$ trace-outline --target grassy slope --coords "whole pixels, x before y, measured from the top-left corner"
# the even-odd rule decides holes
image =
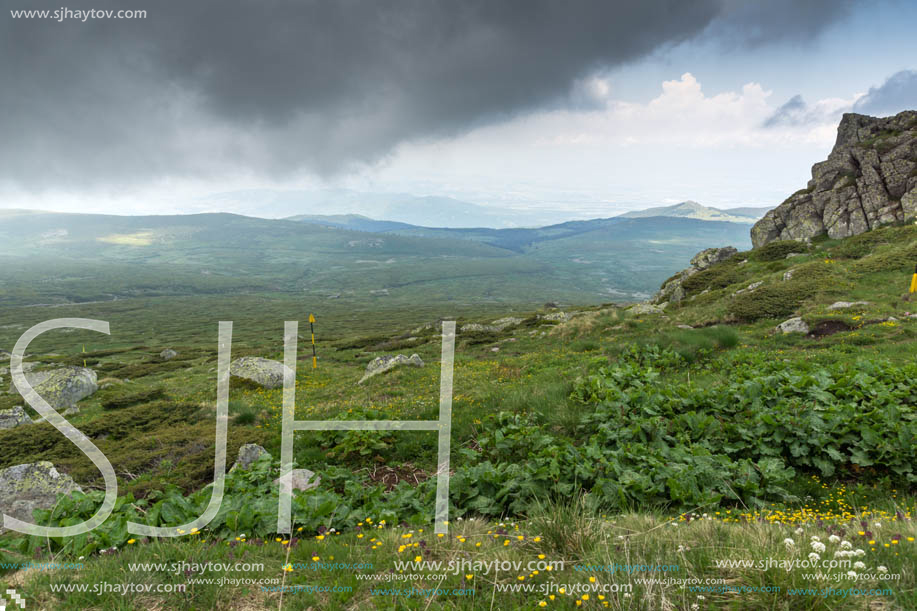
[[[496,593],[495,584],[590,583],[572,564],[679,564],[678,578],[725,579],[729,585],[782,587],[781,592],[695,592],[636,583],[644,575],[594,574],[599,583],[634,584],[633,596],[592,594],[582,606],[627,609],[673,608],[804,609],[916,608],[915,559],[914,490],[880,467],[841,462],[828,477],[815,468],[800,470],[786,488],[798,501],[769,498],[758,508],[745,496],[697,508],[657,501],[609,509],[575,494],[545,497],[513,517],[477,517],[470,511],[443,541],[419,532],[423,524],[396,525],[410,515],[390,517],[383,528],[358,534],[360,514],[326,522],[344,532],[319,540],[306,528],[288,558],[292,562],[327,561],[372,562],[376,573],[389,570],[393,558],[412,559],[415,548],[398,551],[410,529],[424,559],[565,559],[569,568],[552,574],[512,571],[498,575],[450,576],[442,587],[475,586],[475,597],[379,597],[351,571],[296,570],[286,574],[287,584],[351,586],[350,593],[287,593],[284,608],[364,608],[536,608],[540,603],[571,608],[572,596]],[[823,241],[799,257],[784,258],[799,246],[780,244],[736,257],[690,280],[687,300],[659,315],[635,318],[618,309],[583,308],[583,314],[562,325],[533,319],[499,333],[460,333],[456,354],[453,465],[458,471],[473,465],[461,450],[492,442],[493,415],[503,412],[537,422],[537,429],[560,439],[583,441],[582,425],[596,407],[572,398],[573,381],[603,365],[621,363],[628,345],[659,345],[682,355],[674,366],[662,367],[654,387],[662,391],[684,387],[714,391],[741,374],[737,364],[764,369],[771,364],[815,370],[848,365],[863,357],[884,359],[894,368],[911,362],[917,324],[905,315],[915,305],[901,301],[917,251],[917,229],[886,228],[843,241]],[[171,483],[190,491],[205,483],[213,445],[190,443],[190,438],[212,440],[216,320],[224,316],[237,320],[234,356],[251,353],[279,359],[282,319],[304,316],[295,302],[251,297],[232,305],[193,298],[49,308],[5,312],[0,328],[7,345],[27,323],[66,313],[113,320],[111,340],[77,332],[36,343],[33,351],[45,362],[91,362],[113,385],[84,402],[75,426],[114,437],[105,450],[122,479],[122,489],[142,497]],[[320,368],[299,370],[297,417],[330,418],[369,407],[386,418],[435,418],[438,368],[396,370],[361,387],[354,384],[372,355],[414,351],[435,365],[440,346],[433,330],[408,331],[445,314],[488,320],[509,314],[505,308],[378,312],[317,309]],[[282,576],[287,547],[269,538],[266,544],[236,542],[233,535],[205,533],[208,544],[183,540],[132,544],[119,554],[91,557],[82,572],[14,573],[2,577],[44,608],[276,608],[280,595],[251,586],[195,586],[192,595],[68,596],[49,592],[49,582],[183,582],[186,577],[163,574],[127,574],[126,561],[257,559],[266,563],[265,576]],[[378,438],[326,437],[308,433],[296,436],[296,461],[324,473],[327,465],[341,465],[359,479],[378,477],[383,464],[405,473],[432,473],[435,460],[433,439],[417,433],[392,434],[364,457],[358,451]],[[827,541],[833,533],[863,549],[868,573],[882,565],[902,576],[899,582],[872,581],[855,585],[864,589],[891,585],[892,595],[790,595],[789,588],[845,588],[855,583],[831,578],[803,579],[804,571],[715,568],[717,559],[805,559],[810,535],[820,536],[831,554],[840,544]],[[233,393],[230,457],[243,441],[260,441],[277,457],[280,393],[236,384]],[[829,321],[840,332],[815,338],[771,333],[775,323],[799,313],[815,328]],[[79,477],[92,479],[92,467],[57,444],[42,453]],[[167,398],[121,409],[119,421],[101,403],[162,388]],[[2,433],[0,466],[19,463],[17,435]],[[156,361],[155,354],[168,345],[182,353],[178,367]],[[827,305],[838,300],[868,300],[869,305],[828,312]],[[749,295],[732,295],[757,280],[765,283]],[[192,425],[175,427],[176,410]],[[126,424],[143,414],[148,420],[135,428]],[[1,395],[0,408],[14,404],[13,396]],[[677,328],[678,323],[705,327],[692,330]],[[796,544],[791,550],[782,541],[789,536]],[[156,439],[155,452],[143,442]],[[426,578],[414,587],[432,587]],[[878,322],[893,314],[899,321]]]

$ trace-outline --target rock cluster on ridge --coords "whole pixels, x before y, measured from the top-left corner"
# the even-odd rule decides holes
[[[719,248],[708,248],[697,253],[690,261],[690,266],[677,274],[662,286],[650,303],[659,304],[666,302],[676,303],[685,298],[685,292],[682,286],[683,281],[698,272],[702,271],[715,264],[724,261],[738,253],[737,249],[731,246]]]
[[[758,248],[774,240],[804,239],[826,234],[832,238],[843,238],[862,233],[882,225],[917,219],[917,111],[904,111],[893,117],[878,118],[852,113],[844,114],[839,126],[836,142],[827,160],[813,165],[812,177],[806,188],[795,193],[779,206],[769,212],[751,228],[752,247]]]

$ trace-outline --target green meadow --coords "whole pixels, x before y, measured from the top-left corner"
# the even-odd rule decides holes
[[[146,251],[138,228],[109,228],[112,249],[83,262],[76,243],[72,263],[32,261],[7,267],[0,319],[0,347],[8,351],[27,328],[49,318],[80,317],[109,321],[112,335],[59,329],[37,339],[27,352],[38,368],[83,364],[97,372],[102,389],[83,401],[71,421],[106,454],[118,475],[119,499],[111,518],[90,534],[58,539],[0,535],[0,563],[79,562],[82,569],[30,570],[0,569],[0,585],[22,592],[31,608],[64,609],[825,609],[917,609],[917,495],[917,365],[914,360],[917,303],[903,300],[917,256],[917,227],[882,228],[847,240],[814,240],[812,246],[779,242],[737,255],[686,280],[686,298],[658,313],[638,315],[609,298],[576,299],[595,285],[554,268],[570,288],[551,304],[538,289],[539,258],[555,259],[550,241],[521,257],[489,244],[464,243],[464,254],[486,266],[487,274],[456,280],[473,262],[430,264],[426,258],[381,271],[350,266],[336,275],[333,266],[267,261],[206,253],[209,276],[188,250],[173,262],[166,246]],[[437,436],[431,432],[310,431],[295,434],[294,462],[321,475],[321,486],[293,497],[293,534],[276,533],[282,389],[270,390],[233,378],[230,391],[229,462],[244,443],[259,443],[273,456],[227,476],[227,494],[218,516],[202,531],[154,540],[129,535],[127,521],[176,527],[200,515],[210,499],[214,451],[218,321],[233,320],[232,358],[255,356],[283,360],[283,321],[300,320],[295,414],[298,420],[428,420],[438,418],[442,320],[457,320],[452,424],[449,534],[439,537],[433,531]],[[103,497],[100,472],[48,422],[0,431],[0,468],[48,459],[84,488],[35,518],[45,525],[68,525],[91,517]],[[397,368],[357,384],[372,357],[418,353],[427,366]],[[171,567],[184,562],[264,565],[244,572]],[[150,592],[91,592],[102,582],[151,586]],[[811,333],[777,334],[777,323],[801,315]],[[461,329],[510,316],[521,321],[498,331]],[[313,369],[307,317],[314,313],[318,367]],[[0,410],[23,404],[18,394],[3,393]],[[839,561],[829,568],[804,568],[802,562]],[[294,267],[300,271],[298,290],[289,289]],[[834,301],[867,302],[828,310]],[[169,361],[158,357],[168,347],[179,353]],[[674,270],[656,270],[655,286]],[[184,592],[156,592],[158,586],[177,586]],[[537,283],[513,281],[531,271]],[[339,234],[313,226],[316,237]],[[388,287],[388,297],[367,294]]]

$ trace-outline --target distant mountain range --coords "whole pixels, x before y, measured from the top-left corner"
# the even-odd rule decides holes
[[[365,224],[368,220],[440,228],[503,228],[541,227],[572,219],[583,220],[590,217],[580,209],[559,204],[554,207],[523,209],[481,205],[449,197],[435,196],[420,196],[404,193],[364,192],[345,189],[327,189],[290,191],[256,189],[213,194],[191,202],[188,209],[200,213],[223,212],[263,218],[285,218],[310,221],[329,226],[345,226],[356,229],[353,223],[363,224],[360,230],[377,230],[382,225],[371,229]],[[755,222],[769,209],[749,207],[718,209],[688,201],[676,205],[631,212],[621,215],[630,218],[665,216],[744,223]]]
[[[694,201],[687,201],[670,206],[649,208],[644,210],[629,212],[619,215],[626,218],[669,217],[690,218],[699,220],[718,221],[741,223],[754,223],[773,207],[741,207],[722,209],[704,206]]]
[[[476,204],[449,197],[435,196],[419,196],[405,193],[363,192],[345,189],[329,189],[286,191],[258,189],[214,194],[197,200],[191,204],[192,210],[202,212],[226,212],[263,218],[316,217],[327,216],[330,210],[348,216],[355,215],[432,227],[490,227],[494,228],[527,227],[546,225],[568,216],[561,210],[519,210]]]

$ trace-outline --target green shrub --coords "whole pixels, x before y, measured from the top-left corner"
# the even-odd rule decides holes
[[[737,265],[724,262],[710,267],[689,277],[683,281],[682,285],[687,295],[699,293],[706,289],[714,290],[742,282],[747,276],[747,272]]]
[[[761,319],[782,317],[792,314],[801,304],[806,296],[789,283],[782,283],[762,286],[754,291],[736,296],[730,305],[728,311],[735,319],[746,322],[751,322]]]
[[[120,397],[111,398],[101,402],[101,406],[106,410],[119,409],[143,403],[148,403],[165,398],[165,394],[163,390],[158,388],[148,390]]]
[[[794,240],[781,240],[771,242],[750,252],[750,259],[761,262],[774,261],[785,259],[788,254],[808,251],[805,243]]]

